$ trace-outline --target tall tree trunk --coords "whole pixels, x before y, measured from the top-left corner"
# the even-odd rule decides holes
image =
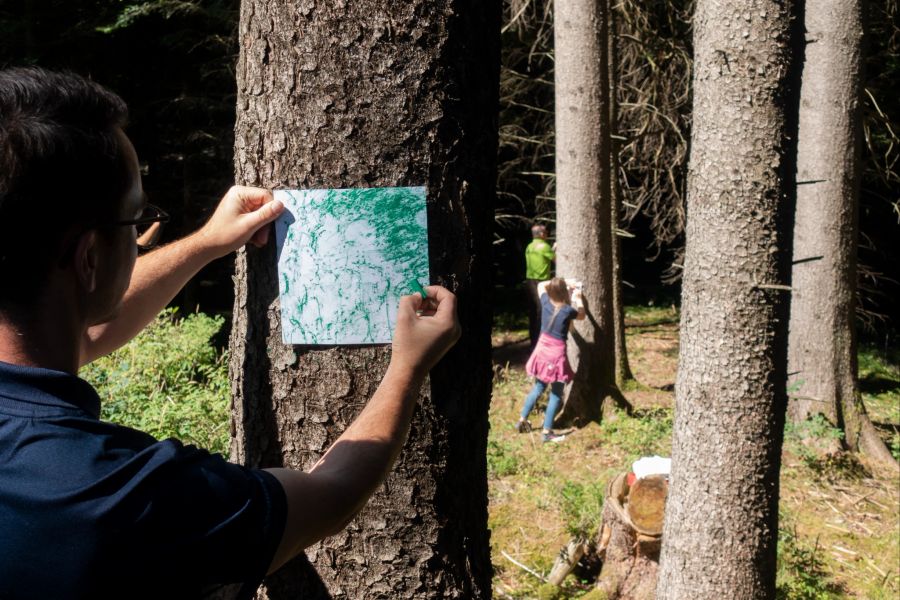
[[[458,295],[463,337],[432,373],[422,391],[404,451],[390,476],[359,516],[343,532],[316,545],[266,581],[265,598],[489,598],[491,577],[487,522],[486,445],[491,384],[489,283],[496,154],[500,3],[472,0],[392,2],[388,0],[244,0],[241,11],[236,138],[236,176],[240,183],[276,187],[369,187],[426,184],[432,282],[444,284]],[[390,348],[311,348],[282,344],[273,247],[239,253],[236,269],[235,321],[230,348],[234,422],[233,457],[249,465],[309,469],[347,427],[373,393],[388,364]]]
[[[557,231],[557,274],[582,280],[587,318],[577,323],[570,334],[569,357],[576,374],[558,422],[582,424],[601,419],[604,401],[609,397],[627,406],[615,383],[615,345],[613,303],[612,208],[610,193],[610,168],[608,38],[607,0],[556,0],[554,7]]]
[[[795,133],[796,97],[792,56],[796,51],[793,3],[773,0],[697,0],[694,25],[695,76],[679,368],[677,377],[672,476],[666,511],[657,595],[661,599],[774,599],[775,587],[779,476],[786,397],[787,328],[795,163],[791,140]]]
[[[789,355],[790,418],[797,422],[819,413],[844,430],[847,447],[864,451],[879,461],[896,464],[882,440],[878,436],[862,405],[858,384],[856,335],[855,331],[856,261],[862,112],[861,91],[863,26],[861,0],[807,0],[805,15],[807,42],[802,76],[797,165],[797,202],[794,235],[793,292],[790,322]]]
[[[619,155],[620,151],[618,89],[618,37],[616,10],[612,0],[606,0],[610,24],[608,39],[608,69],[610,84],[609,102],[610,106],[610,177],[612,213],[611,217],[612,237],[612,254],[614,330],[615,378],[617,385],[621,387],[626,381],[634,379],[628,359],[625,332],[625,305],[623,295],[622,266],[622,246],[619,231],[622,214],[622,193],[619,182]]]

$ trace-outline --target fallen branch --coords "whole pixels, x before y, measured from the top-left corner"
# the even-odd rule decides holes
[[[527,566],[517,561],[504,551],[501,550],[501,553],[504,557],[515,565],[537,578],[543,582],[546,582],[546,578],[540,574],[533,570]]]

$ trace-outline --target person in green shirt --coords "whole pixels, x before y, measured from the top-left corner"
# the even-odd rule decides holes
[[[541,319],[541,305],[537,290],[538,283],[549,280],[552,275],[551,266],[555,258],[555,250],[547,240],[548,234],[546,226],[536,223],[531,227],[532,241],[525,249],[526,273],[526,289],[528,296],[528,308],[530,347],[533,350],[540,335]]]

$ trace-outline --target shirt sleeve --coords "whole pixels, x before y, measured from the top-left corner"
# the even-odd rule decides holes
[[[550,244],[545,244],[543,248],[542,254],[546,259],[551,261],[555,260],[555,252]]]
[[[229,463],[220,456],[192,446],[183,446],[174,439],[155,444],[157,450],[152,469],[144,469],[138,485],[119,506],[124,518],[119,524],[127,538],[121,546],[130,550],[122,557],[128,564],[119,566],[125,574],[137,568],[131,579],[135,582],[154,576],[180,582],[179,588],[198,597],[210,595],[217,598],[251,598],[265,576],[282,536],[286,518],[286,498],[280,483],[269,473]]]

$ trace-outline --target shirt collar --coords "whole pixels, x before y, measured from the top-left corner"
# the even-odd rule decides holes
[[[45,407],[78,408],[99,420],[100,408],[100,398],[92,386],[81,378],[65,372],[37,367],[22,366],[0,362],[0,400],[4,399]]]

